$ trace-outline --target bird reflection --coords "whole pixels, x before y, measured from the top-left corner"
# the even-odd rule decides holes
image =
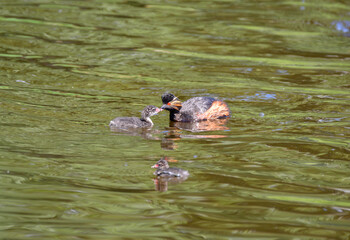
[[[224,119],[217,119],[204,121],[194,122],[170,122],[169,126],[188,131],[195,132],[212,131],[227,130],[229,129],[226,125],[228,121],[228,117]]]
[[[162,157],[164,158],[160,159],[157,163],[152,166],[152,168],[156,168],[156,170],[154,173],[157,177],[153,179],[153,181],[155,185],[155,190],[158,191],[164,192],[168,190],[168,185],[171,184],[178,184],[184,182],[188,177],[189,175],[189,171],[174,167],[169,167],[168,161],[175,162],[178,160],[169,159],[168,157]]]
[[[155,128],[149,129],[145,128],[135,129],[122,129],[114,127],[110,127],[110,129],[113,133],[120,134],[126,134],[132,136],[136,136],[141,137],[148,140],[161,140],[161,149],[172,150],[177,149],[178,147],[177,141],[186,138],[192,139],[225,138],[227,135],[211,134],[197,134],[203,132],[210,131],[224,131],[229,129],[226,125],[229,119],[214,119],[216,120],[211,120],[196,122],[175,122],[171,121],[168,128],[164,131]],[[197,133],[195,134],[186,134],[185,130],[188,132]]]
[[[187,177],[185,178],[165,177],[157,177],[159,178],[154,178],[153,181],[155,185],[155,190],[158,191],[163,192],[168,191],[168,186],[169,184],[173,185],[182,183],[183,182],[187,179]]]
[[[229,119],[216,119],[212,120],[197,122],[170,122],[168,130],[162,139],[161,144],[162,149],[173,150],[178,148],[178,144],[176,142],[184,138],[195,139],[221,138],[225,138],[227,135],[209,134],[206,135],[202,134],[184,134],[182,130],[193,132],[195,133],[200,132],[210,131],[229,130],[229,128],[225,125]]]
[[[141,137],[145,139],[152,140],[160,140],[161,138],[155,135],[160,133],[161,132],[153,129],[142,128],[140,129],[122,129],[114,127],[110,127],[110,129],[113,133],[120,134],[124,134],[132,136],[136,136]]]

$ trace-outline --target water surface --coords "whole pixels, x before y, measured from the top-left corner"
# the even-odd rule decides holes
[[[350,235],[350,180],[349,176],[350,130],[350,79],[349,4],[345,1],[152,1],[17,1],[1,1],[0,18],[0,181],[2,192],[0,196],[0,234],[3,239],[309,239],[348,239]],[[108,127],[109,121],[118,116],[138,116],[145,105],[161,105],[160,95],[168,90],[183,100],[196,96],[219,97],[228,103],[233,114],[227,122],[188,124],[169,123],[168,113],[164,111],[152,118],[155,124],[153,129],[129,133],[112,131]],[[188,170],[191,174],[187,181],[159,183],[152,174],[151,166],[162,157],[167,157],[171,165]]]

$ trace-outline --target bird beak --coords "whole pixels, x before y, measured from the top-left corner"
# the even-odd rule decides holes
[[[163,106],[160,108],[169,110],[174,109],[178,111],[180,110],[182,106],[181,101],[180,102],[177,98],[168,103],[163,105]]]
[[[158,168],[159,166],[160,165],[156,164],[152,166],[150,167],[152,168]]]

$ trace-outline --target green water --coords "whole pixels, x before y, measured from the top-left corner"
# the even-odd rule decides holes
[[[348,1],[314,0],[292,1],[133,1],[93,0],[89,1],[1,0],[0,7],[0,239],[263,239],[350,239],[350,123],[350,33],[350,6]],[[145,105],[161,105],[160,95],[168,90],[183,100],[196,96],[214,96],[225,100],[234,114],[228,122],[193,124],[171,124],[165,111],[152,118],[155,125],[152,130],[128,133],[111,131],[107,124],[116,116],[138,116]],[[162,157],[170,159],[171,165],[188,170],[191,176],[184,182],[157,182],[150,167]]]

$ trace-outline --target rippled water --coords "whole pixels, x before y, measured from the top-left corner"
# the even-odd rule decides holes
[[[349,176],[350,144],[350,76],[349,5],[347,1],[179,1],[41,1],[9,0],[0,2],[0,187],[0,234],[2,239],[328,239],[350,239],[350,180]],[[226,100],[234,116],[227,122],[189,124],[169,123],[168,113],[164,111],[152,118],[156,126],[151,130],[128,132],[111,131],[107,124],[116,116],[138,116],[146,104],[161,105],[160,95],[168,90],[183,100],[196,96],[213,96]],[[162,157],[167,157],[171,165],[188,170],[191,176],[183,182],[163,182],[154,178],[150,167]]]

